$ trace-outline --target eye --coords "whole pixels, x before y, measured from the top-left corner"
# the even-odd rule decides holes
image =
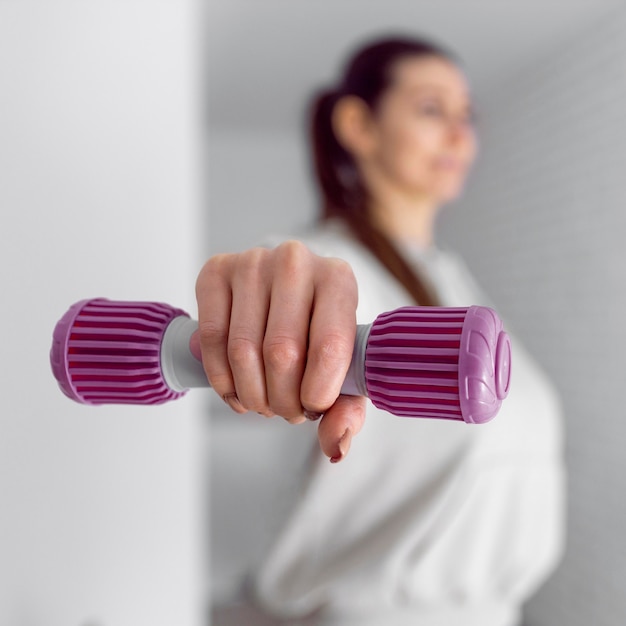
[[[418,102],[417,109],[418,114],[434,117],[438,117],[443,116],[444,112],[443,108],[439,102],[430,100]]]

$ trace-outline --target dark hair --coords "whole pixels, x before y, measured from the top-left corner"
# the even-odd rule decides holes
[[[416,303],[425,306],[433,306],[439,304],[431,289],[414,271],[387,236],[374,226],[368,208],[368,193],[354,158],[337,140],[332,125],[332,115],[335,104],[344,96],[357,96],[373,110],[390,84],[393,66],[403,58],[419,56],[436,56],[458,63],[454,56],[440,46],[425,40],[401,37],[383,39],[369,44],[357,51],[347,63],[340,87],[319,93],[312,103],[311,132],[314,167],[322,195],[322,219],[338,217],[344,220],[361,243],[366,246],[413,297]]]

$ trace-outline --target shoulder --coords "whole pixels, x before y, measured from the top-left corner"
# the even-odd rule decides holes
[[[287,233],[276,233],[264,239],[263,244],[269,247],[274,247],[288,240],[296,240],[303,243],[316,254],[323,256],[339,256],[343,254],[349,254],[353,255],[358,252],[361,247],[354,239],[346,225],[338,220],[321,221]]]

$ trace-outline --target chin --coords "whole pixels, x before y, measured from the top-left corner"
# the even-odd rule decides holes
[[[463,190],[463,185],[455,185],[453,186],[447,186],[438,190],[437,196],[440,204],[446,204],[451,203],[459,199],[462,194]]]
[[[448,173],[448,175],[438,177],[438,180],[433,180],[432,191],[432,195],[440,204],[450,203],[458,199],[463,193],[466,180],[466,176],[459,176],[458,173]]]

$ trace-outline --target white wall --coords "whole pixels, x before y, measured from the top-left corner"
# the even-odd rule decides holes
[[[207,248],[211,253],[230,252],[260,244],[268,234],[283,233],[289,234],[311,222],[317,215],[317,200],[310,182],[310,171],[304,133],[294,131],[218,129],[212,128],[209,133],[208,150],[208,175],[210,180],[209,203],[211,222]]]
[[[2,402],[0,406],[0,624],[11,626],[186,626],[199,624],[203,608],[204,521],[201,426],[196,395],[162,407],[85,407],[69,401],[58,389],[50,371],[48,357],[54,325],[71,303],[90,296],[168,301],[193,312],[193,287],[199,259],[198,231],[200,199],[198,97],[197,10],[195,0],[100,2],[36,1],[0,1],[0,273],[3,344],[1,368]]]
[[[612,626],[626,623],[626,555],[624,494],[626,490],[626,413],[623,396],[625,377],[626,332],[622,314],[626,308],[626,246],[626,188],[623,183],[626,148],[626,7],[594,25],[523,74],[515,75],[485,102],[482,159],[464,202],[445,218],[441,234],[462,251],[505,315],[553,377],[563,396],[566,418],[569,483],[569,533],[565,558],[558,572],[528,608],[528,621],[534,626],[568,625],[573,626]]]

